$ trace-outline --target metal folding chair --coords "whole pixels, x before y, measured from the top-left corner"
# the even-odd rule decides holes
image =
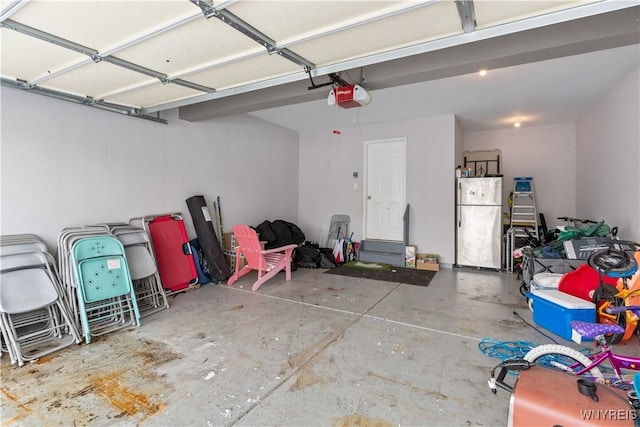
[[[169,306],[152,252],[149,236],[146,231],[138,227],[130,226],[124,226],[122,227],[112,227],[112,232],[123,245],[133,284],[140,314],[143,317],[164,309],[169,308]]]
[[[343,214],[336,214],[331,217],[331,220],[329,230],[325,247],[329,248],[333,248],[337,240],[342,239],[346,239],[349,235],[349,230],[350,216]]]
[[[135,294],[123,246],[115,236],[104,236],[84,238],[80,239],[72,245],[71,256],[78,295],[79,313],[86,343],[91,343],[91,337],[101,335],[134,325],[140,326],[140,317]]]
[[[56,273],[52,267],[50,255],[42,252],[32,251],[12,254],[3,254],[1,259],[2,267],[0,271],[0,327],[7,351],[13,362],[21,366],[27,361],[36,359],[80,341],[80,337],[64,299],[64,294]]]

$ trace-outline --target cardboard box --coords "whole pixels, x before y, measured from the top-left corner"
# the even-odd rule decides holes
[[[416,253],[416,267],[417,269],[433,271],[439,271],[439,257],[437,254],[421,253]]]
[[[413,245],[407,245],[409,246],[405,246],[405,267],[410,268],[415,268],[416,266],[416,260],[417,246]]]
[[[233,233],[223,233],[223,241],[225,256],[225,260],[228,266],[232,266],[232,258],[235,258],[234,250],[231,245],[232,241],[232,237]],[[244,267],[245,263],[244,258],[241,258],[240,263],[240,268]]]
[[[231,246],[231,242],[233,233],[224,233],[223,236],[223,241],[224,249],[227,251],[232,250]]]
[[[589,322],[595,322],[596,318],[595,304],[591,302],[581,299],[557,290],[542,290],[532,294],[533,293],[526,294],[533,299],[533,319],[535,323],[567,340],[572,341],[572,329],[570,325],[570,320],[579,320]],[[583,341],[593,340],[582,337]]]

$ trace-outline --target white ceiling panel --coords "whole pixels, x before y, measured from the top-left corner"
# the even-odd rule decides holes
[[[242,86],[248,84],[268,78],[275,78],[300,71],[300,67],[276,54],[270,55],[264,53],[259,55],[239,61],[235,61],[206,71],[185,76],[190,81],[209,87],[214,87],[218,90],[223,90],[232,87]]]
[[[189,2],[172,0],[166,1],[76,0],[53,0],[51,1],[31,1],[12,16],[10,19],[97,50],[101,52],[146,34],[192,15],[199,10]]]
[[[88,64],[43,82],[42,86],[57,90],[98,99],[102,98],[106,93],[110,93],[124,87],[131,85],[139,85],[154,79],[136,72],[104,62],[94,63],[92,62]],[[134,103],[133,105],[142,105]]]
[[[180,27],[116,53],[115,56],[144,66],[172,76],[179,75],[236,57],[240,57],[266,51],[262,46],[217,19],[207,19],[202,15],[200,18]]]
[[[528,0],[508,1],[500,1],[485,0],[474,2],[476,18],[477,28],[485,28],[502,24],[521,20],[532,17],[567,9],[578,6],[593,3],[599,0],[573,1],[563,1],[559,0],[547,1]]]
[[[439,2],[404,13],[393,15],[387,18],[350,28],[302,43],[290,45],[290,49],[304,57],[313,59],[316,65],[325,65],[360,57],[365,53],[370,54],[383,52],[461,33],[462,29],[456,7],[453,2]],[[429,22],[428,27],[424,22]]]
[[[35,38],[2,28],[0,32],[0,48],[2,61],[1,63],[2,77],[30,81],[47,74],[54,72],[70,63],[83,61],[86,56]]]
[[[243,19],[273,39],[280,45],[287,45],[294,41],[299,40],[335,30],[380,16],[386,15],[408,8],[414,8],[423,3],[428,5],[431,1],[340,1],[250,1],[238,1],[231,5],[227,9]]]
[[[91,104],[84,97],[103,98],[111,103],[123,102],[125,114],[134,106],[140,108],[131,115],[160,111],[282,85],[308,79],[307,71],[318,77],[435,51],[532,29],[536,27],[628,8],[637,8],[637,0],[566,1],[507,0],[398,0],[392,1],[358,0],[13,0],[1,2],[0,27],[2,85]],[[462,18],[457,6],[474,6],[476,27]],[[43,89],[49,89],[74,96],[66,97]],[[561,15],[558,21],[548,18]]]
[[[140,107],[141,106],[151,106],[168,102],[172,102],[202,94],[192,89],[174,84],[163,84],[156,80],[151,84],[140,89],[122,93],[118,95],[105,97],[105,100],[109,102]]]

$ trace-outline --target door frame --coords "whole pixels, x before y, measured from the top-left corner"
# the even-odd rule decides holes
[[[367,222],[368,216],[368,191],[369,169],[368,148],[374,144],[381,144],[393,142],[402,142],[402,159],[404,174],[402,178],[402,205],[403,213],[406,206],[407,200],[406,192],[407,188],[407,183],[406,156],[407,150],[406,146],[407,142],[407,137],[396,137],[394,138],[390,138],[374,140],[365,140],[363,146],[364,167],[363,174],[363,240],[368,238]],[[404,236],[401,236],[398,241],[403,241]]]

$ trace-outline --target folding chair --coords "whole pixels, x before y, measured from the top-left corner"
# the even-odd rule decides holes
[[[151,252],[149,236],[143,229],[131,226],[112,228],[114,234],[123,245],[135,292],[138,307],[141,317],[146,316],[169,307],[155,261]]]
[[[80,343],[80,337],[67,306],[64,302],[57,276],[51,268],[49,257],[43,253],[32,251],[1,256],[2,268],[0,272],[0,329],[12,362],[22,367],[26,361],[34,360],[75,343]]]
[[[140,317],[135,294],[123,246],[118,239],[112,236],[83,238],[75,242],[72,247],[71,257],[75,274],[79,307],[79,313],[86,343],[91,343],[91,336],[97,336],[133,325],[140,326]]]
[[[73,245],[80,239],[85,238],[104,236],[112,236],[107,226],[82,226],[80,227],[68,227],[62,230],[57,239],[57,251],[58,269],[60,276],[60,282],[66,295],[66,300],[69,304],[70,310],[74,318],[74,324],[78,330],[82,330],[78,300],[75,274],[71,253]]]
[[[149,215],[142,217],[133,218],[128,222],[132,225],[139,224],[149,235],[151,242],[150,247],[155,260],[164,290],[167,296],[199,286],[198,277],[195,261],[190,251],[189,241],[183,219],[180,213],[170,213],[172,214]]]
[[[336,214],[331,217],[331,220],[329,230],[325,247],[329,248],[333,248],[337,240],[342,239],[346,239],[349,235],[349,230],[350,216],[343,214]]]

